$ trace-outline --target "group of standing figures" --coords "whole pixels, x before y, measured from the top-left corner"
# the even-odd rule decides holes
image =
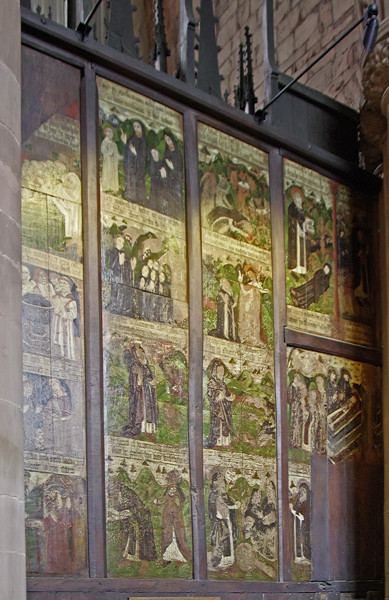
[[[225,569],[232,566],[236,560],[236,546],[239,535],[238,522],[238,511],[241,507],[241,502],[233,500],[226,490],[226,482],[223,472],[217,471],[211,477],[211,489],[208,500],[208,513],[210,525],[210,542],[211,548],[210,567],[214,569]],[[242,536],[249,541],[260,558],[264,558],[272,562],[276,560],[277,548],[277,521],[276,492],[274,482],[269,478],[263,493],[256,487],[252,490],[250,499],[246,509],[242,514]]]
[[[150,509],[135,491],[127,484],[113,479],[109,488],[110,506],[108,512],[108,519],[111,537],[116,539],[121,556],[120,566],[126,566],[133,562],[140,563],[139,575],[143,574],[146,570],[150,561],[158,560],[153,521]],[[153,502],[154,506],[162,508],[161,556],[164,567],[175,561],[176,567],[191,561],[191,553],[187,543],[183,513],[185,498],[180,485],[181,474],[176,470],[172,470],[166,476],[166,486],[163,496],[154,498]]]
[[[106,252],[106,269],[110,284],[110,298],[106,308],[113,313],[140,319],[165,323],[171,323],[173,319],[173,301],[171,297],[171,267],[167,264],[161,264],[158,259],[163,253],[153,253],[157,255],[152,257],[150,250],[146,248],[144,252],[140,251],[141,245],[147,238],[156,236],[149,232],[138,237],[132,245],[130,235],[115,235],[114,240],[114,246]]]
[[[341,369],[339,379],[336,369],[331,367],[328,371],[327,377],[321,374],[316,375],[310,382],[299,372],[294,373],[292,381],[288,389],[288,399],[290,406],[289,444],[293,448],[301,448],[317,454],[325,454],[327,450],[327,435],[346,419],[357,413],[361,407],[360,393],[357,386],[351,384],[350,372],[345,368]]]
[[[217,317],[216,328],[208,331],[208,335],[235,342],[243,343],[258,347],[265,347],[268,343],[268,335],[264,326],[263,311],[263,295],[271,293],[263,284],[262,268],[256,269],[252,264],[247,264],[241,269],[237,268],[237,274],[239,285],[239,299],[237,299],[227,278],[221,277],[216,299]]]
[[[166,128],[157,133],[153,130],[146,131],[146,126],[139,120],[133,119],[123,123],[120,130],[120,137],[124,145],[123,167],[124,177],[124,190],[123,194],[126,199],[171,217],[182,219],[184,214],[183,197],[183,161],[181,151],[174,135],[171,130]],[[114,140],[114,131],[110,125],[106,125],[103,130],[104,138],[101,145],[101,152],[103,159],[101,180],[102,190],[117,193],[119,189],[118,169],[120,154],[117,145]],[[146,174],[149,176],[150,185],[147,196]]]
[[[80,327],[80,306],[79,295],[76,284],[68,277],[53,272],[49,275],[45,269],[33,268],[33,275],[28,265],[22,265],[22,296],[23,318],[23,345],[25,351],[45,355],[51,352],[54,357],[76,361],[79,357],[81,332]]]

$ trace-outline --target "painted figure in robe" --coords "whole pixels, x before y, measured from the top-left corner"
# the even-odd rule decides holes
[[[103,134],[104,138],[101,144],[100,151],[103,157],[103,161],[101,179],[101,187],[102,191],[111,191],[115,193],[119,192],[119,180],[118,171],[119,153],[117,145],[114,141],[114,134],[113,130],[109,125],[103,128]]]
[[[210,404],[210,431],[205,446],[212,448],[218,446],[229,447],[231,444],[233,434],[232,411],[232,403],[236,397],[228,389],[224,379],[226,372],[225,364],[220,359],[215,359],[211,362],[210,369],[210,377],[207,388],[207,393]]]
[[[161,542],[162,556],[165,566],[175,560],[177,567],[181,563],[191,561],[191,554],[186,541],[184,521],[182,514],[182,510],[184,502],[184,496],[179,484],[180,474],[175,470],[167,474],[167,485],[164,500],[155,499],[154,502],[157,506],[163,506],[162,523],[162,537]]]
[[[301,482],[298,487],[297,496],[291,508],[293,519],[294,556],[295,562],[305,562],[310,561],[311,557],[310,527],[311,519],[311,493],[308,484],[304,482]]]
[[[212,475],[211,490],[208,500],[208,512],[211,528],[210,532],[211,552],[211,557],[210,564],[211,568],[227,568],[233,565],[235,561],[235,548],[238,535],[237,520],[236,512],[240,505],[240,501],[236,502],[227,494],[224,474],[220,472],[216,472]]]
[[[60,277],[56,276],[51,278],[55,292],[52,299],[53,313],[51,328],[52,343],[55,351],[61,357],[71,360],[76,360],[78,357],[76,338],[80,337],[79,318],[78,293],[75,284],[65,277]]]
[[[288,400],[290,407],[289,436],[289,445],[293,448],[301,448],[303,441],[303,431],[307,409],[306,405],[308,390],[303,377],[299,372],[295,373],[292,381],[288,388]]]
[[[261,279],[261,269],[257,270],[251,265],[246,265],[243,272],[241,270],[238,275],[240,286],[239,311],[238,314],[238,333],[240,341],[255,346],[264,347],[268,342],[268,337],[263,324],[262,299],[262,294],[271,292],[263,287]]]
[[[147,147],[146,140],[146,133],[144,125],[140,121],[136,119],[132,121],[130,129],[130,138],[123,132],[122,139],[125,144],[123,167],[125,180],[124,197],[131,201],[145,206],[147,201],[146,196],[145,178],[146,172]]]
[[[294,186],[290,190],[292,201],[288,208],[288,268],[299,274],[305,274],[308,269],[308,264],[311,248],[308,233],[312,228],[312,220],[307,218],[303,206],[304,194],[301,188]]]
[[[134,280],[134,276],[133,272],[136,264],[136,258],[129,256],[125,249],[125,238],[121,235],[117,235],[114,240],[114,247],[107,251],[107,262],[111,283],[110,301],[107,307],[111,312],[128,316],[133,316]]]
[[[131,438],[139,434],[154,435],[158,427],[159,411],[156,393],[156,387],[150,367],[143,348],[140,343],[135,343],[131,348],[126,350],[124,354],[124,360],[129,372],[129,411],[128,424],[123,427],[121,435]]]
[[[153,525],[150,512],[145,504],[134,490],[124,483],[115,480],[109,483],[109,499],[108,518],[110,543],[114,541],[118,543],[122,561],[118,566],[123,566],[131,562],[140,562],[141,564],[139,575],[143,574],[147,568],[150,561],[154,561],[158,559],[156,550]]]

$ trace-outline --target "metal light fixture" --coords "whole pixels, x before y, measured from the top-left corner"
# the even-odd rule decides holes
[[[315,59],[297,76],[293,79],[279,92],[261,109],[254,114],[254,119],[259,123],[263,122],[266,117],[266,110],[282,95],[289,89],[305,74],[357,27],[363,22],[364,24],[364,30],[362,40],[363,45],[367,52],[371,52],[373,49],[377,38],[379,23],[377,18],[378,14],[378,7],[375,3],[369,5],[366,9],[364,15],[342,34],[325,50]]]
[[[379,23],[377,18],[378,14],[378,8],[377,4],[370,4],[366,10],[364,16],[364,31],[362,39],[363,45],[367,52],[371,52],[375,45],[378,33]]]

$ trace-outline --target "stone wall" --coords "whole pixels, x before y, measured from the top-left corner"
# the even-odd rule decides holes
[[[274,32],[276,60],[280,71],[294,77],[311,61],[361,16],[367,3],[362,0],[345,0],[341,2],[334,0],[274,0]],[[217,42],[221,49],[218,57],[220,72],[223,77],[222,92],[229,91],[229,104],[234,104],[234,87],[238,82],[239,43],[244,41],[244,26],[249,25],[252,36],[253,64],[255,91],[258,98],[258,109],[262,103],[264,95],[263,78],[262,0],[213,0],[215,15],[219,20],[216,26]],[[343,41],[300,81],[355,109],[359,108],[361,92],[361,69],[363,50],[361,42],[362,30],[362,25]],[[132,0],[137,9],[134,15],[134,29],[140,40],[140,52],[144,62],[149,63],[154,45],[153,2]],[[179,47],[179,0],[163,0],[167,42],[172,55],[168,58],[168,73],[174,76],[177,70]],[[193,0],[195,19],[199,18],[196,8],[201,0]],[[380,20],[385,12],[384,3],[380,2]]]
[[[332,0],[274,0],[274,23],[276,58],[280,71],[294,77],[312,60],[354,22],[361,16],[363,8],[358,0],[347,0],[340,2]],[[253,38],[253,62],[256,94],[260,105],[263,101],[262,3],[255,0],[214,0],[215,14],[219,17],[218,30],[218,43],[222,48],[219,54],[219,63],[220,71],[224,78],[222,89],[230,92],[229,102],[233,103],[233,89],[237,82],[239,41],[244,41],[244,26],[249,25]],[[307,74],[301,81],[343,103],[358,109],[361,91],[361,59],[363,51],[361,43],[362,26],[353,32],[335,49]]]
[[[23,445],[22,398],[21,327],[21,270],[20,193],[19,189],[20,175],[20,17],[18,0],[3,0],[0,27],[0,165],[0,275],[2,284],[0,288],[0,447],[0,597],[5,600],[23,600],[25,595]]]
[[[214,7],[215,15],[219,20],[217,27],[217,42],[221,49],[218,57],[220,73],[223,77],[222,86],[222,92],[229,91],[229,103],[234,104],[234,87],[238,82],[239,43],[244,43],[245,39],[244,32],[244,26],[249,25],[252,36],[253,66],[255,90],[259,100],[263,100],[263,78],[262,27],[262,3],[257,0],[214,0]]]
[[[301,0],[275,0],[275,40],[277,59],[280,70],[294,76],[299,73],[302,69],[361,16],[362,11],[355,0],[347,0],[343,2],[335,2],[331,0],[312,0],[308,3]],[[354,108],[358,108],[361,88],[361,59],[363,48],[361,42],[362,24],[315,66],[302,82]]]

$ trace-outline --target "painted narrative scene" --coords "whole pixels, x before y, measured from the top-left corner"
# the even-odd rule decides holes
[[[373,347],[376,340],[373,308],[373,248],[372,244],[373,216],[371,207],[351,189],[287,159],[284,164],[286,263],[286,273],[288,316],[288,326],[307,332]]]
[[[25,462],[25,492],[27,573],[31,575],[87,575],[86,525],[85,404],[84,392],[82,227],[81,206],[79,101],[80,74],[78,70],[32,50],[24,48],[22,81],[23,91],[22,122],[22,311]]]
[[[211,579],[276,580],[278,571],[276,460],[276,435],[273,344],[272,289],[270,210],[267,155],[262,151],[203,124],[199,124],[199,171],[201,199],[203,286],[204,374],[203,399],[204,461],[208,572]]]
[[[347,463],[351,470],[364,467],[372,473],[374,465],[379,465],[382,459],[382,443],[381,372],[379,367],[342,358],[294,348],[289,350],[287,366],[288,433],[289,459],[289,499],[293,545],[292,552],[293,577],[298,580],[309,580],[314,567],[313,538],[313,528],[317,529],[319,525],[315,518],[323,519],[320,506],[324,496],[322,487],[325,464],[323,460],[328,460],[335,475],[341,469],[343,479],[341,485],[345,486]],[[336,487],[331,492],[331,506],[335,506],[348,492]],[[361,491],[357,501],[363,506],[366,501],[366,492]],[[344,508],[348,515],[354,510],[351,505]],[[343,525],[339,522],[339,537]]]
[[[101,219],[102,227],[102,290],[104,345],[104,400],[105,406],[108,574],[114,576],[191,578],[192,574],[190,485],[188,447],[188,323],[185,211],[183,184],[182,123],[180,115],[167,107],[115,84],[99,78]]]
[[[183,181],[184,175],[182,143],[182,128],[180,115],[167,107],[102,78],[98,78],[99,96],[101,191],[142,206],[175,219],[183,220],[185,212],[183,192]]]

